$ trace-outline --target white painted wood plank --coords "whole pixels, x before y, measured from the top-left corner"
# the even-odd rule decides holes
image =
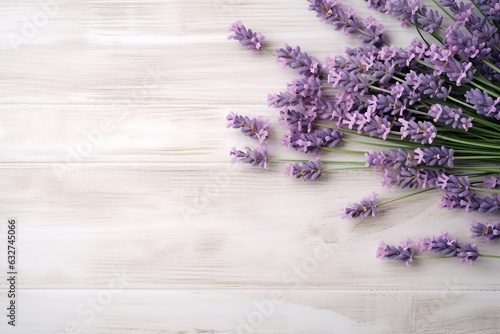
[[[135,1],[71,1],[63,5],[42,24],[33,28],[32,34],[25,27],[45,13],[40,2],[20,2],[2,1],[5,5],[0,7],[0,34],[4,36],[0,45],[0,66],[2,77],[0,103],[105,103],[124,102],[147,103],[171,101],[194,103],[264,103],[268,93],[283,89],[293,72],[282,74],[272,58],[265,54],[253,56],[236,42],[226,40],[227,30],[231,22],[241,19],[249,26],[266,34],[270,50],[285,43],[300,44],[304,49],[321,59],[328,55],[342,52],[346,45],[360,45],[356,41],[318,21],[313,13],[307,11],[307,1],[282,3],[265,1],[229,1],[192,2],[170,1],[139,2]],[[408,43],[408,35],[416,35],[410,28],[401,33],[396,20],[365,8],[365,2],[352,3],[364,18],[369,13],[379,17],[394,33],[395,43]],[[156,78],[154,89],[148,88],[141,94],[143,80],[149,83]],[[151,70],[156,75],[151,78]]]
[[[259,142],[243,135],[239,129],[226,129],[226,115],[231,111],[251,117],[262,116],[270,120],[269,139],[269,150],[271,159],[314,159],[313,155],[300,153],[280,146],[285,129],[279,125],[279,110],[262,105],[213,105],[209,106],[156,104],[152,105],[38,105],[33,105],[5,105],[0,113],[0,162],[5,163],[33,162],[82,163],[97,162],[230,162],[229,152],[233,146],[240,149],[259,146]],[[321,158],[326,159],[364,162],[363,156],[342,155],[337,153],[322,152]],[[373,146],[344,143],[342,148],[368,151],[373,150]],[[351,135],[345,134],[346,139]]]
[[[116,282],[114,293],[107,290],[21,290],[19,295],[20,311],[16,329],[29,334],[82,333],[94,334],[99,333],[243,333],[402,333],[466,333],[491,334],[498,332],[499,321],[495,315],[500,311],[499,292],[442,290],[438,291],[423,291],[418,294],[408,291],[326,291],[256,290],[245,291],[233,290],[186,290],[182,291],[160,290],[131,290]],[[1,322],[0,327],[3,333],[16,333]]]
[[[0,162],[7,162],[97,162],[101,161],[116,162],[175,162],[228,162],[231,147],[259,146],[258,141],[247,138],[237,129],[226,129],[226,116],[231,110],[252,117],[263,115],[271,120],[273,143],[272,148],[274,157],[293,156],[303,159],[308,157],[279,147],[280,137],[284,132],[277,123],[279,112],[264,105],[236,105],[232,106],[222,105],[203,106],[199,105],[56,105],[5,105],[0,113]]]
[[[281,71],[268,55],[253,56],[236,43],[225,40],[228,25],[238,19],[266,35],[269,49],[294,43],[321,59],[357,43],[317,21],[304,0],[294,2],[226,0],[204,1],[67,1],[30,37],[23,34],[23,27],[42,11],[42,1],[0,1],[0,8],[0,169],[2,220],[14,216],[19,220],[19,318],[22,333],[59,333],[74,320],[84,333],[122,333],[237,332],[238,317],[247,319],[273,290],[283,290],[284,301],[253,333],[353,332],[394,333],[497,333],[499,266],[494,259],[482,259],[472,267],[454,260],[419,261],[411,268],[373,258],[380,239],[392,244],[408,237],[418,238],[446,230],[467,241],[469,220],[481,216],[436,209],[438,194],[390,205],[372,221],[341,221],[338,209],[376,189],[384,200],[406,193],[392,189],[380,189],[378,177],[366,172],[333,173],[322,183],[310,184],[282,178],[282,165],[271,165],[267,172],[225,163],[229,147],[249,143],[233,130],[224,130],[224,116],[230,109],[255,115],[265,113],[266,94],[284,89],[286,81],[297,75],[292,71]],[[94,130],[106,116],[116,127],[78,164],[62,165],[70,170],[58,177],[51,162],[66,163],[67,146],[75,148],[87,139],[83,133]],[[101,297],[114,273],[125,273],[128,286],[89,324],[75,310],[90,297]],[[362,17],[372,14],[387,26],[393,42],[403,46],[416,35],[410,28],[400,29],[396,20],[366,9],[363,0],[351,3]],[[498,254],[498,244],[479,244],[483,252]],[[11,40],[16,35],[26,38],[16,53]],[[115,114],[133,107],[126,119],[117,119]],[[1,332],[13,332],[0,321]],[[6,281],[1,280],[0,291],[6,292]],[[0,230],[0,245],[5,239],[5,230]],[[0,259],[5,259],[5,248],[0,246]],[[275,136],[272,148],[277,153],[278,140]],[[5,262],[0,260],[0,272],[5,272]]]
[[[462,240],[468,240],[470,219],[478,216],[436,209],[440,193],[431,194],[389,205],[374,219],[345,221],[340,218],[340,208],[378,188],[382,201],[409,193],[392,189],[379,189],[379,181],[368,173],[339,173],[330,175],[324,182],[310,183],[284,178],[278,166],[263,170],[237,165],[239,169],[231,169],[225,164],[87,164],[79,165],[59,179],[49,164],[1,164],[0,171],[3,191],[0,195],[4,218],[15,216],[19,220],[20,288],[84,288],[102,286],[111,271],[124,270],[129,274],[133,288],[190,287],[271,287],[404,288],[442,288],[447,282],[458,281],[457,286],[464,289],[498,289],[500,268],[496,259],[480,259],[474,267],[451,259],[418,260],[413,267],[376,259],[375,254],[379,242],[397,243],[409,237],[417,239],[446,230]],[[498,245],[480,242],[482,253],[499,254]]]

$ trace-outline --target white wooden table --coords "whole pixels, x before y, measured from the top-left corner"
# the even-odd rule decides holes
[[[411,267],[374,258],[380,240],[392,243],[448,231],[462,240],[469,240],[469,222],[480,215],[438,209],[439,192],[389,205],[374,219],[345,221],[340,218],[339,209],[375,190],[383,200],[403,195],[404,191],[382,188],[377,173],[362,171],[332,173],[319,183],[307,183],[285,178],[282,164],[271,164],[267,170],[229,164],[228,150],[251,143],[236,130],[226,130],[225,115],[232,110],[241,114],[269,116],[273,126],[270,150],[274,157],[302,157],[279,146],[278,111],[266,107],[266,94],[282,90],[295,73],[278,67],[272,56],[252,55],[236,43],[226,41],[227,27],[239,18],[249,27],[265,33],[268,48],[297,44],[320,59],[360,43],[321,23],[307,9],[307,1],[231,0],[193,1],[165,0],[82,0],[0,1],[0,186],[1,225],[0,230],[0,333],[475,333],[500,333],[500,265],[495,259],[480,259],[473,267],[453,259],[418,261]],[[17,317],[15,329],[7,325],[7,219],[17,218]],[[410,28],[401,29],[395,20],[371,11],[387,27],[392,42],[403,47],[417,34]],[[350,1],[361,17],[369,15],[363,0]],[[480,243],[485,253],[500,254],[500,245]]]

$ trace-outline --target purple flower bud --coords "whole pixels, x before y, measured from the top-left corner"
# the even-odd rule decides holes
[[[454,175],[449,175],[449,177],[446,184],[446,188],[445,189],[453,194],[458,196],[461,197],[466,197],[470,195],[473,195],[474,193],[470,188],[470,182],[468,177],[466,176],[460,176],[458,177]]]
[[[304,77],[304,76],[299,79],[293,80],[288,86],[288,92],[293,95],[298,96],[305,98],[310,97],[322,97],[321,81],[318,77],[312,76]]]
[[[285,171],[285,175],[290,177],[301,178],[305,181],[310,181],[315,180],[323,174],[324,170],[320,161],[316,159],[317,160],[311,160],[306,163],[298,163],[291,165],[287,166]]]
[[[493,222],[486,224],[479,222],[472,221],[470,230],[472,234],[471,237],[484,237],[488,242],[492,240],[496,240],[500,239],[500,222]]]
[[[472,221],[470,230],[472,234],[471,235],[472,238],[477,237],[483,237],[489,234],[490,234],[488,227],[486,224],[480,222]]]
[[[250,29],[247,30],[241,21],[237,21],[230,26],[229,31],[228,40],[233,39],[237,40],[245,47],[253,52],[260,50],[262,46],[262,42],[266,37],[259,33],[255,33]]]
[[[486,196],[482,198],[479,208],[476,210],[482,213],[493,213],[498,212],[498,211],[500,207],[500,201],[499,196],[498,194],[494,194],[491,196]]]
[[[493,176],[483,177],[483,188],[486,189],[495,189],[500,187],[500,178],[498,177]]]
[[[423,30],[427,31],[431,33],[438,29],[441,25],[443,20],[443,16],[439,15],[438,11],[434,10],[428,10],[425,16],[419,17],[416,21],[422,26]]]
[[[343,209],[343,214],[342,219],[350,218],[355,218],[359,217],[366,218],[370,216],[374,216],[378,210],[377,206],[376,201],[377,194],[373,192],[373,193],[366,197],[362,199],[361,203],[349,203],[347,208]]]
[[[232,163],[234,163],[237,159],[245,163],[249,163],[253,166],[258,166],[262,168],[267,168],[268,155],[267,146],[265,144],[252,150],[252,149],[246,146],[246,152],[238,150],[233,147],[229,155],[232,156]]]
[[[276,56],[278,63],[285,67],[289,67],[293,69],[298,69],[299,73],[307,76],[311,75],[316,76],[319,74],[319,63],[316,58],[310,56],[306,53],[301,52],[300,46],[293,48],[286,44],[285,48],[277,49],[276,52]]]
[[[283,146],[290,147],[298,151],[306,153],[317,153],[321,147],[333,147],[338,145],[341,141],[343,133],[332,129],[318,130],[312,133],[301,133],[295,129],[289,131],[285,136],[283,140]]]
[[[450,126],[456,128],[462,129],[466,131],[472,127],[472,117],[466,117],[462,116],[462,109],[451,108],[447,106],[439,104],[435,104],[431,106],[428,112],[429,116],[434,117],[434,122],[440,122]]]
[[[414,249],[414,242],[409,239],[402,242],[400,246],[387,245],[382,241],[379,246],[376,253],[376,258],[387,259],[392,259],[402,263],[407,263],[405,264],[409,266],[413,260],[413,256],[415,252]]]
[[[339,145],[342,139],[343,134],[344,133],[330,128],[325,128],[327,129],[320,130],[316,130],[314,133],[315,136],[321,140],[321,146],[324,147],[335,147]]]
[[[385,63],[378,62],[376,66],[376,70],[373,72],[372,76],[376,79],[378,79],[380,84],[386,84],[391,80],[395,73],[395,67],[391,65],[388,61],[383,62]]]
[[[409,136],[413,142],[417,142],[423,144],[431,144],[436,136],[437,135],[437,131],[435,127],[431,122],[425,121],[420,121],[416,122],[413,120],[408,121],[400,117],[398,120],[402,124],[401,131],[401,138],[405,138]]]
[[[464,244],[459,250],[458,255],[459,261],[464,262],[468,262],[472,265],[478,258],[479,256],[479,252],[476,244]]]
[[[439,255],[452,257],[457,255],[458,251],[459,253],[460,245],[456,239],[452,238],[448,233],[443,233],[439,236],[434,236],[425,238],[420,240],[420,249],[423,251],[432,251]]]
[[[387,139],[387,135],[390,133],[392,125],[387,119],[375,115],[375,116],[366,117],[368,118],[366,120],[358,130],[371,136],[372,137],[377,137],[381,138],[385,140]]]
[[[230,112],[227,117],[228,122],[227,127],[240,128],[243,133],[249,137],[257,139],[262,143],[265,141],[268,135],[268,125],[269,121],[261,117],[249,119],[251,118],[245,116],[241,116],[233,112]]]
[[[499,113],[498,106],[500,99],[493,100],[493,98],[488,95],[488,93],[480,91],[479,89],[472,89],[466,92],[465,97],[467,102],[473,104],[477,112],[478,113],[490,117],[494,117],[500,119]]]
[[[442,202],[439,207],[445,208],[444,207],[449,209],[460,208],[464,209],[466,212],[479,211],[481,206],[484,200],[474,195],[464,196],[466,197],[460,197],[456,195],[451,194],[447,194],[442,198]]]
[[[413,189],[420,188],[425,188],[429,185],[428,174],[416,168],[408,167],[404,167],[399,171],[391,171],[386,169],[382,177],[382,186],[391,187],[394,185],[402,189],[407,188]]]
[[[450,91],[450,87],[443,86],[444,80],[437,76],[425,75],[421,74],[419,75],[420,79],[419,92],[423,95],[432,98],[438,98],[444,100],[446,100],[448,96]]]
[[[457,86],[461,86],[461,83],[467,83],[471,81],[473,77],[475,71],[472,67],[472,63],[468,62],[469,63],[463,63],[459,61],[452,57],[448,62],[446,66],[444,67],[444,71],[450,81],[455,82]]]
[[[453,149],[449,149],[442,146],[442,147],[418,148],[414,149],[414,155],[417,160],[419,164],[424,164],[428,166],[440,166],[453,167]]]
[[[316,117],[312,116],[306,116],[302,113],[291,109],[283,109],[280,113],[280,120],[282,124],[286,124],[291,125],[295,128],[300,132],[310,133],[312,129],[312,123]]]

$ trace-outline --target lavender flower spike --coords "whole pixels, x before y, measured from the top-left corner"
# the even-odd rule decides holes
[[[239,41],[245,47],[253,52],[259,51],[262,47],[262,42],[266,37],[260,33],[255,33],[250,29],[246,29],[244,25],[243,25],[241,21],[237,21],[230,26],[229,31],[228,40],[234,39]]]
[[[435,237],[435,236],[422,239],[420,242],[420,249],[423,251],[432,251],[439,255],[452,257],[457,255],[461,247],[460,246],[456,239],[454,239],[447,233],[443,233],[439,236]]]
[[[268,125],[269,121],[261,117],[251,119],[245,116],[241,116],[233,112],[230,112],[227,117],[228,122],[227,127],[240,128],[243,133],[249,137],[258,139],[260,143],[263,143],[266,139],[268,135]]]
[[[408,121],[400,117],[399,120],[402,124],[401,130],[402,136],[400,137],[405,138],[410,136],[411,140],[423,144],[431,144],[437,135],[437,131],[435,127],[431,122],[425,121],[424,122],[420,121],[416,122],[413,120]]]
[[[312,160],[306,163],[298,163],[291,165],[287,166],[285,171],[285,175],[290,177],[292,176],[296,178],[301,178],[305,181],[310,181],[315,180],[323,174],[324,170],[320,161],[318,159]]]
[[[262,168],[266,168],[267,166],[268,156],[267,145],[265,144],[260,147],[253,149],[246,147],[246,151],[237,150],[234,146],[230,152],[230,156],[232,156],[232,163],[234,163],[237,159],[245,163],[249,163],[253,166],[258,166]]]
[[[355,218],[359,217],[366,218],[370,216],[375,216],[378,210],[376,202],[376,198],[377,194],[373,192],[373,193],[366,197],[362,199],[361,203],[349,203],[348,207],[343,210],[343,214],[342,219],[350,218]]]
[[[439,104],[435,104],[431,106],[428,112],[429,116],[433,117],[435,122],[445,123],[443,124],[449,125],[453,128],[457,128],[462,129],[466,131],[472,127],[472,123],[473,117],[468,117],[462,116],[462,109],[451,108],[447,106]]]
[[[450,168],[453,167],[453,154],[454,150],[441,146],[442,147],[418,148],[414,149],[414,156],[416,160],[417,160],[419,164],[424,164],[428,166],[445,166]]]
[[[409,239],[400,243],[402,244],[399,246],[386,245],[384,242],[381,242],[379,248],[377,249],[377,253],[376,257],[383,259],[387,258],[388,259],[393,259],[399,262],[405,263],[409,266],[413,260],[414,250],[414,242]]]
[[[496,240],[500,239],[500,222],[493,222],[486,224],[479,222],[472,221],[470,230],[472,234],[471,237],[484,237],[487,241]]]
[[[464,244],[460,249],[458,254],[459,260],[459,261],[464,262],[468,262],[472,265],[478,258],[479,256],[479,252],[477,247],[476,244]]]

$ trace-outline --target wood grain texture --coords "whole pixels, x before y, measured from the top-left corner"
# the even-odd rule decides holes
[[[23,291],[20,296],[24,310],[20,320],[25,330],[31,334],[63,333],[69,330],[92,334],[101,333],[260,333],[370,333],[379,334],[402,333],[471,333],[490,334],[497,333],[498,320],[491,319],[491,314],[500,311],[498,292],[474,292],[422,291],[417,294],[413,292],[389,291],[328,291],[306,290],[294,291],[273,289],[241,291],[227,290],[131,290],[115,291],[108,300],[104,290],[57,290],[53,291],[39,290]],[[99,299],[111,301],[103,304],[96,303]],[[6,329],[3,323],[0,328]]]
[[[273,49],[289,42],[321,59],[360,43],[319,22],[307,9],[307,1],[228,0],[196,1],[137,0],[119,1],[82,0],[54,1],[0,1],[0,196],[2,220],[15,216],[19,223],[19,327],[17,332],[0,320],[1,333],[204,333],[497,333],[498,325],[500,267],[494,259],[481,259],[473,266],[442,258],[419,262],[410,268],[374,258],[380,239],[393,244],[408,237],[417,239],[446,230],[467,241],[469,221],[482,216],[438,209],[439,191],[388,205],[375,219],[341,221],[339,209],[375,190],[383,201],[409,193],[381,187],[378,174],[366,171],[334,172],[318,183],[299,182],[283,177],[284,163],[272,162],[266,171],[227,162],[230,148],[256,144],[233,129],[225,129],[225,116],[230,110],[251,116],[266,115],[272,123],[270,150],[274,158],[304,159],[303,155],[281,148],[277,111],[266,107],[266,94],[282,90],[297,73],[280,69],[270,55],[252,55],[236,43],[225,40],[229,24],[238,19],[266,35],[266,47]],[[396,20],[366,9],[364,0],[350,3],[362,18],[372,14],[387,27],[392,43],[403,46],[417,34],[410,28],[402,29]],[[6,270],[5,229],[0,229],[0,278]],[[498,244],[479,243],[484,253],[499,254]],[[89,299],[98,301],[93,320],[87,319]],[[276,292],[281,296],[271,312],[264,307]],[[361,159],[337,154],[327,154],[329,160]],[[0,279],[2,304],[8,282]],[[241,321],[258,325],[240,327]]]

